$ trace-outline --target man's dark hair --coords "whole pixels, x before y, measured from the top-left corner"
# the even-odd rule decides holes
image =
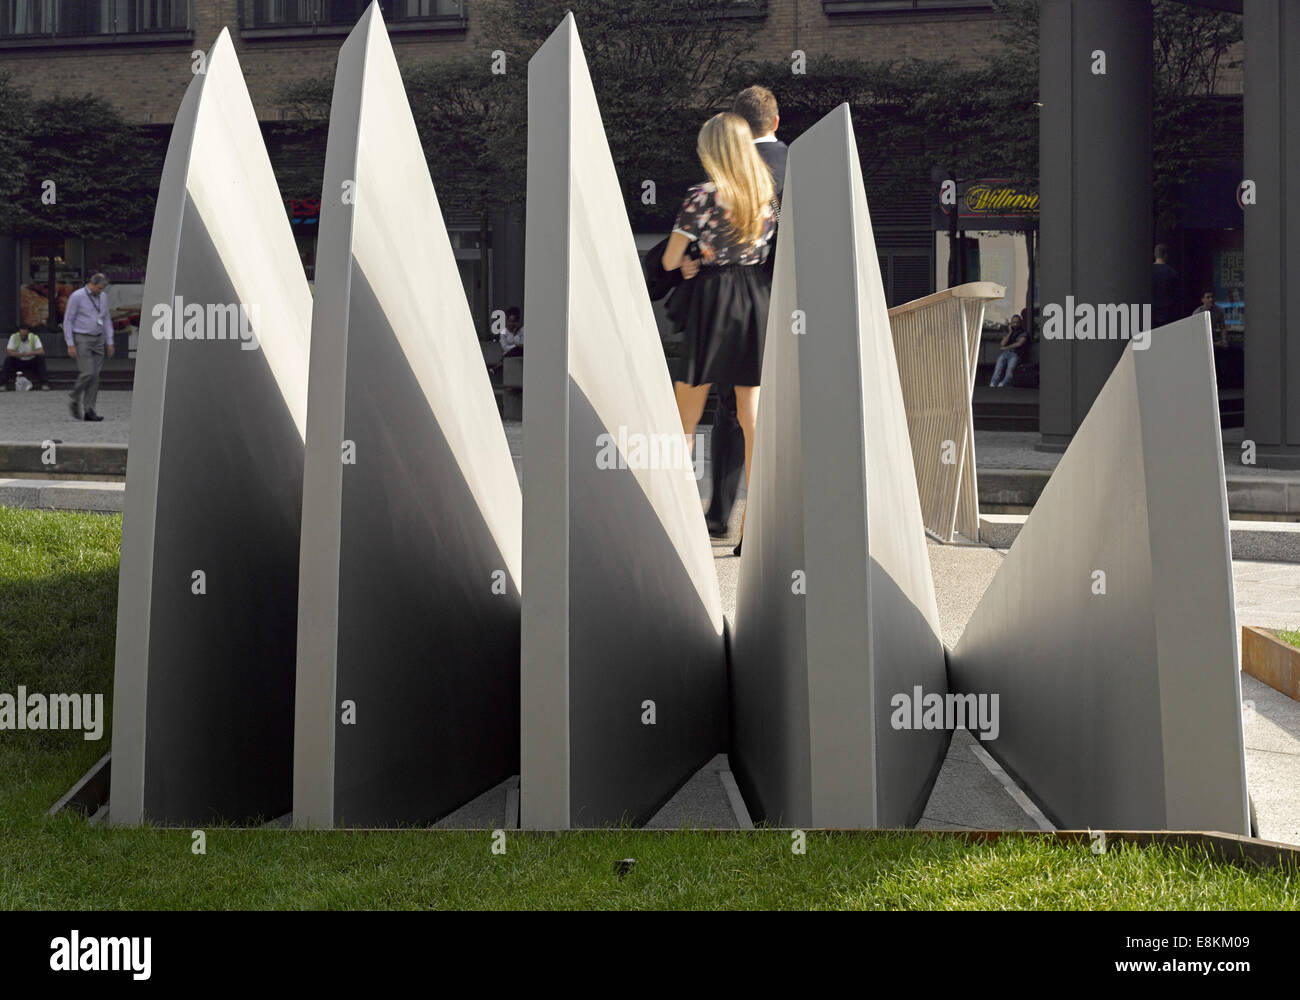
[[[515,306],[510,306],[506,312],[506,318],[508,319],[512,317],[521,318],[521,312],[519,307]]]
[[[746,119],[755,138],[773,131],[779,111],[776,99],[770,90],[757,84],[742,90],[734,100],[732,111]]]
[[[1202,291],[1202,297],[1206,295],[1215,296],[1214,290],[1210,289],[1206,289]]]
[[[1159,259],[1167,259],[1168,255],[1168,246],[1162,243],[1155,246],[1154,252],[1154,256]]]

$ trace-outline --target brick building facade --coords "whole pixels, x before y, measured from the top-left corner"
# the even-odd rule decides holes
[[[0,0],[0,68],[36,98],[91,93],[109,102],[129,122],[142,127],[141,140],[165,145],[166,131],[192,77],[193,53],[207,50],[224,27],[230,29],[256,112],[269,133],[291,113],[282,100],[286,84],[332,78],[339,45],[366,4],[361,0]],[[726,12],[752,28],[755,59],[787,62],[798,49],[812,59],[824,55],[869,59],[918,58],[976,62],[996,47],[993,4],[974,0],[745,0]],[[125,324],[133,318],[128,301],[141,279],[148,238],[142,235],[110,248],[76,239],[36,242],[17,234],[0,234],[0,259],[15,278],[0,281],[0,312],[37,318],[41,299],[52,282],[60,301],[86,268],[108,270]],[[475,318],[484,327],[491,310],[522,302],[523,242],[520,222],[505,215],[493,216],[486,234],[474,211],[448,212],[448,223]],[[472,0],[380,0],[400,65],[415,66],[445,56],[492,49]],[[934,289],[934,249],[923,182],[915,196],[873,206],[882,267],[891,301],[902,301]],[[314,221],[294,208],[304,200],[303,192],[285,191],[309,277],[314,263]]]
[[[332,78],[338,48],[368,0],[0,0],[0,69],[37,98],[93,93],[141,128],[141,141],[165,146],[168,128],[192,76],[193,53],[206,51],[223,28],[229,28],[256,111],[276,159],[275,131],[290,114],[282,94],[287,84]],[[875,61],[916,58],[976,66],[999,48],[994,4],[980,0],[739,0],[725,12],[752,31],[755,59],[784,62],[798,49],[811,60],[823,55]],[[8,325],[17,314],[37,316],[47,286],[55,284],[58,302],[89,269],[105,269],[122,299],[117,306],[126,324],[131,318],[129,298],[142,279],[148,234],[108,247],[76,239],[37,242],[20,233],[0,234],[0,313]],[[934,235],[931,178],[919,176],[908,192],[872,200],[872,217],[886,294],[892,305],[946,286],[948,244]],[[492,216],[486,229],[477,212],[446,206],[451,237],[476,321],[485,329],[490,311],[523,302],[523,241],[521,222],[504,214]],[[396,54],[404,68],[492,47],[474,0],[380,0]],[[1017,286],[1025,285],[1025,241],[1006,237],[963,250],[963,257],[985,258],[986,278]],[[313,192],[284,190],[309,278],[314,263],[314,220],[309,206]],[[1239,69],[1221,73],[1219,92],[1235,94],[1242,90]],[[323,159],[323,135],[314,154]]]
[[[0,66],[38,98],[71,91],[95,93],[110,101],[131,123],[170,123],[191,78],[191,51],[208,49],[224,26],[230,29],[256,111],[261,120],[278,120],[287,112],[277,97],[285,83],[331,76],[351,8],[365,9],[360,0],[332,4],[327,0],[138,0],[78,0],[84,7],[127,11],[140,4],[174,10],[179,27],[111,31],[94,22],[81,34],[15,31],[16,9],[25,6],[40,11],[61,6],[52,0],[0,0]],[[735,7],[753,26],[757,58],[785,61],[798,48],[812,58],[820,55],[977,61],[998,45],[992,34],[992,3],[957,0],[753,0]],[[466,50],[483,39],[472,0],[398,0],[395,9],[435,12],[410,18],[386,17],[399,63],[407,65]],[[295,12],[323,11],[316,24],[292,22]],[[279,11],[286,22],[268,26],[257,10]],[[18,27],[46,27],[56,20],[35,18]],[[332,7],[338,11],[338,24],[319,23]]]

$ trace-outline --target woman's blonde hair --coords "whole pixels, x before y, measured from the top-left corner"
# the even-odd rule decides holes
[[[755,149],[751,130],[744,117],[728,111],[713,116],[701,128],[697,141],[697,153],[708,176],[715,186],[717,201],[728,211],[732,238],[740,245],[752,244],[762,237],[765,227],[764,213],[774,196],[772,175]]]

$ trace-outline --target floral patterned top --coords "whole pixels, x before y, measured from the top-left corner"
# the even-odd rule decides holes
[[[733,264],[752,265],[765,263],[768,255],[775,225],[775,214],[771,203],[764,209],[764,232],[756,242],[742,246],[733,241],[728,220],[730,213],[716,201],[716,186],[710,180],[693,186],[689,189],[672,231],[686,236],[693,242],[699,240],[700,264],[718,266]]]

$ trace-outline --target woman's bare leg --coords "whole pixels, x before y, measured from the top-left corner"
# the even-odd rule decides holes
[[[679,381],[674,383],[675,395],[684,434],[686,438],[688,453],[693,453],[695,431],[706,405],[710,384],[694,386]]]
[[[744,521],[748,506],[748,489],[754,442],[759,399],[759,386],[735,386],[737,418],[743,432],[745,447],[745,475],[747,491],[746,508],[742,515],[741,535],[743,539]]]

